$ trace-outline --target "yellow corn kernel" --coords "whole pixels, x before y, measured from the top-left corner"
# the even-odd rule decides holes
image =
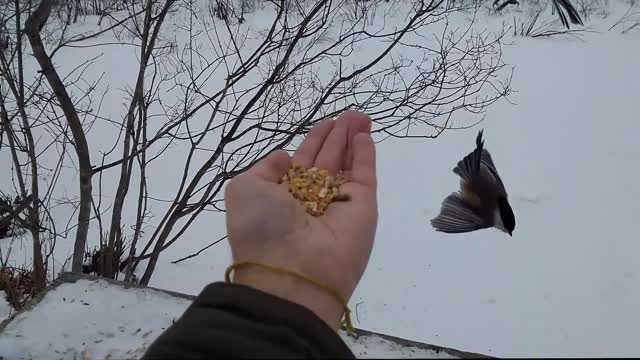
[[[348,196],[341,195],[338,188],[345,182],[343,174],[339,173],[335,176],[331,176],[327,170],[314,167],[308,169],[298,164],[294,164],[289,169],[287,173],[282,177],[281,182],[287,184],[288,192],[303,205],[305,211],[314,216],[321,216],[326,210],[330,203],[336,200],[348,200]]]

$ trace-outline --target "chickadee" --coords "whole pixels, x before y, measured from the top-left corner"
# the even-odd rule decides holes
[[[479,130],[476,141],[476,149],[461,160],[452,171],[460,177],[460,191],[449,195],[443,201],[439,215],[430,222],[437,231],[448,233],[461,233],[494,227],[512,236],[515,225],[515,217],[508,200],[508,196],[503,183],[498,174],[489,152],[483,148],[484,142],[482,138],[483,130]]]

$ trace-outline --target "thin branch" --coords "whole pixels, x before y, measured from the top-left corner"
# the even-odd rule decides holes
[[[172,264],[176,264],[181,262],[195,257],[199,255],[206,250],[217,244],[221,242],[227,238],[227,234],[219,239],[192,254],[171,262]]]

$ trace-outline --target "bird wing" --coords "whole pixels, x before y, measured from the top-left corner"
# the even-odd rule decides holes
[[[453,170],[453,172],[469,183],[473,183],[473,181],[478,176],[480,172],[486,170],[481,166],[484,165],[494,179],[498,188],[497,190],[506,196],[507,194],[506,189],[500,177],[490,154],[484,147],[484,141],[482,138],[483,130],[480,130],[477,136],[476,143],[476,149],[463,158],[456,166]]]
[[[490,154],[487,149],[483,149],[483,152],[481,158],[482,163],[486,166],[495,179],[496,183],[498,186],[500,192],[507,196],[506,188],[505,188],[504,184],[501,179]]]
[[[431,220],[431,224],[437,231],[449,233],[461,233],[474,231],[479,229],[486,228],[483,219],[474,213],[468,205],[464,201],[460,193],[452,193],[443,201],[439,215],[435,218]]]
[[[482,158],[484,141],[482,140],[482,136],[483,130],[480,130],[477,136],[476,143],[476,149],[472,152],[467,155],[461,160],[460,160],[456,166],[452,171],[468,182],[472,182],[473,179],[479,174],[481,161]]]

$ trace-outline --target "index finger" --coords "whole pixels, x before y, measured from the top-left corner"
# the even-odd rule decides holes
[[[277,183],[288,170],[290,163],[290,156],[285,150],[278,150],[273,152],[252,166],[246,173],[255,175],[267,181]]]
[[[312,167],[324,143],[334,126],[334,121],[330,119],[326,119],[316,124],[311,130],[310,130],[301,144],[292,156],[292,161],[294,164],[301,165],[305,167]]]

